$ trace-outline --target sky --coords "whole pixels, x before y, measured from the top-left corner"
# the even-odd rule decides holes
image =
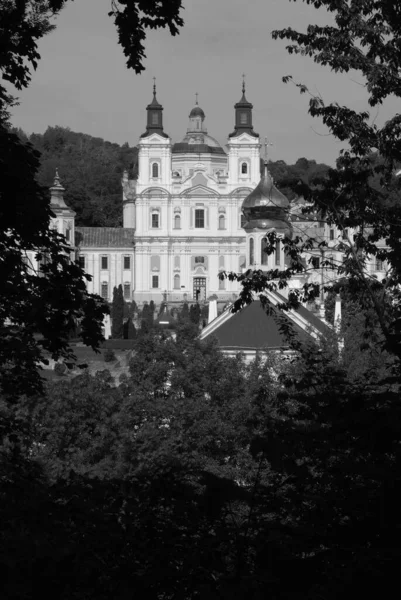
[[[29,133],[43,133],[48,126],[62,126],[113,142],[136,145],[146,126],[146,106],[152,99],[152,78],[156,76],[157,98],[164,108],[164,129],[172,138],[173,142],[180,141],[187,131],[189,113],[195,102],[195,93],[199,93],[199,104],[205,112],[208,132],[224,146],[234,126],[234,105],[241,97],[242,73],[246,74],[246,97],[254,105],[253,120],[255,131],[269,140],[269,159],[292,163],[302,157],[333,165],[343,145],[330,134],[319,120],[308,115],[308,95],[300,95],[297,87],[282,82],[282,76],[292,75],[296,81],[304,83],[314,93],[319,93],[327,103],[335,101],[358,110],[367,109],[367,96],[360,73],[336,74],[314,63],[312,59],[287,54],[285,41],[274,41],[271,36],[271,30],[292,27],[304,32],[309,23],[328,24],[331,17],[325,11],[312,8],[301,1],[273,0],[184,0],[182,15],[185,23],[178,36],[172,37],[167,30],[150,31],[146,41],[145,70],[140,76],[127,69],[112,18],[107,16],[112,0],[76,0],[68,3],[56,20],[56,30],[39,42],[40,61],[29,88],[16,93],[21,104],[12,111],[12,124]],[[391,99],[383,107],[371,109],[371,118],[379,124],[385,122],[397,109],[396,101]]]

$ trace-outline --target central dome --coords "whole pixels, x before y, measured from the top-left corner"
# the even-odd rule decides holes
[[[192,132],[185,135],[181,142],[174,143],[172,150],[173,154],[181,153],[188,154],[192,153],[201,154],[205,153],[212,154],[220,154],[224,155],[226,154],[224,150],[216,139],[206,133],[200,133]]]

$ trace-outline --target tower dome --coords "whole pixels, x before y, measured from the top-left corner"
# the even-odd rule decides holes
[[[204,111],[200,108],[198,104],[196,104],[194,108],[191,111],[189,115],[190,120],[191,118],[200,117],[202,120],[205,119],[205,115]]]
[[[247,231],[257,229],[267,231],[274,228],[277,232],[290,237],[292,236],[292,227],[288,219],[289,200],[275,186],[267,167],[267,163],[265,162],[264,169],[264,173],[258,185],[244,200],[242,206],[242,211],[246,219],[246,223],[243,228]]]

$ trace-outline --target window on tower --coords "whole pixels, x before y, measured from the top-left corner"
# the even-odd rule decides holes
[[[240,121],[241,125],[246,125],[248,122],[248,116],[246,112],[241,112],[240,115]]]
[[[152,177],[154,178],[158,178],[159,176],[159,167],[158,163],[153,163],[152,166]]]
[[[180,289],[180,276],[181,275],[178,274],[174,275],[174,289]]]
[[[248,166],[246,162],[243,162],[241,166],[241,174],[247,174],[248,172]]]
[[[158,113],[156,112],[155,111],[152,115],[152,124],[154,125],[158,125]]]
[[[195,228],[204,228],[205,226],[205,220],[204,209],[195,209]]]

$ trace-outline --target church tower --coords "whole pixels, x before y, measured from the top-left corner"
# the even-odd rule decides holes
[[[235,104],[235,123],[234,132],[229,135],[228,143],[229,155],[228,167],[229,171],[229,184],[243,186],[255,185],[259,181],[260,175],[260,151],[259,134],[253,130],[252,117],[252,113],[253,105],[246,99],[245,92],[245,76],[243,76],[242,92],[242,96],[239,102]]]
[[[246,268],[268,270],[285,268],[285,254],[281,240],[285,237],[292,238],[292,226],[289,220],[289,201],[275,186],[272,178],[268,170],[267,160],[264,162],[264,172],[257,187],[244,199],[242,206],[242,211],[246,221],[243,227],[246,233]],[[276,232],[278,239],[275,250],[272,254],[268,255],[264,250],[267,244],[267,233]]]
[[[171,141],[168,135],[164,132],[163,125],[163,106],[157,101],[156,94],[156,86],[154,78],[153,93],[153,100],[147,107],[147,121],[146,132],[141,135],[138,147],[138,165],[139,169],[138,182],[139,186],[165,186],[171,184]]]
[[[75,247],[75,217],[76,213],[66,205],[63,196],[65,189],[61,184],[57,169],[53,185],[50,189],[51,197],[50,207],[54,215],[51,220],[52,227],[65,236],[67,241],[71,246]]]

